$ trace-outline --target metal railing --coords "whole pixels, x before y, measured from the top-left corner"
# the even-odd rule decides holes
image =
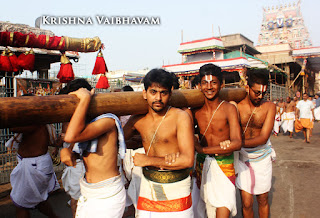
[[[277,98],[281,98],[281,96],[284,100],[287,96],[289,96],[288,90],[289,89],[284,86],[278,85],[271,83],[270,84],[270,85],[268,89],[269,89],[268,93],[271,101],[275,101]]]

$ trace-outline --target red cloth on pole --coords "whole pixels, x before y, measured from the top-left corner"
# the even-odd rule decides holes
[[[35,56],[35,55],[32,49],[31,50],[25,53],[20,54],[18,58],[18,63],[21,68],[25,70],[33,71],[34,70]]]
[[[70,61],[66,56],[64,53],[61,57],[61,63],[59,72],[57,76],[58,80],[59,78],[60,83],[66,83],[73,80],[75,76],[74,75],[74,74],[71,62]]]
[[[96,88],[99,89],[108,89],[110,87],[107,77],[103,74],[102,73],[96,85]]]
[[[103,74],[107,72],[108,72],[108,71],[105,60],[101,51],[102,50],[100,50],[97,56],[94,68],[92,74],[92,75]]]
[[[9,58],[7,54],[6,55],[6,51],[2,51],[4,52],[0,55],[0,71],[5,72],[12,72],[13,69]]]

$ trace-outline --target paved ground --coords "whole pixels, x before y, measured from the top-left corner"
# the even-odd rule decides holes
[[[320,217],[320,191],[318,184],[320,177],[320,123],[316,123],[310,145],[304,143],[302,133],[295,134],[291,140],[287,135],[280,134],[278,137],[272,137],[271,140],[277,154],[277,159],[273,166],[273,185],[270,194],[269,200],[271,207],[271,217],[278,218],[316,218]],[[51,204],[55,209],[58,215],[63,218],[71,217],[70,209],[67,205],[68,197],[62,190],[50,196],[49,200]],[[8,194],[10,190],[10,184],[0,186],[0,217],[7,218],[14,217],[15,211]],[[38,218],[45,217],[35,210],[32,213],[32,217]],[[235,217],[241,217],[239,193],[237,197],[238,203],[238,215]],[[255,217],[257,217],[257,210],[255,210]]]

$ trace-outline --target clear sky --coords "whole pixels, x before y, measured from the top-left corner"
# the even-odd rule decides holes
[[[218,25],[222,35],[240,33],[252,40],[256,45],[260,29],[263,12],[263,7],[296,2],[291,0],[228,0],[221,1],[213,0],[183,0],[164,0],[160,1],[146,0],[104,0],[71,1],[63,0],[45,1],[41,0],[29,1],[16,0],[16,1],[5,1],[1,7],[0,20],[15,23],[21,23],[33,26],[37,17],[45,15],[56,16],[84,16],[91,17],[94,21],[94,25],[46,25],[41,28],[52,30],[57,36],[84,37],[90,37],[99,36],[106,47],[103,51],[109,70],[137,70],[147,68],[160,67],[164,64],[173,64],[181,62],[181,55],[176,52],[181,41],[181,30],[183,30],[183,41],[189,41],[204,38],[212,37],[212,24],[215,37],[219,35]],[[304,20],[314,46],[320,46],[320,0],[301,0],[301,9]],[[160,17],[161,24],[149,26],[141,25],[98,25],[95,19],[97,15],[110,17],[115,16],[131,16]],[[82,74],[90,75],[93,69],[96,53],[87,54],[81,53],[80,61],[73,66],[81,64]]]

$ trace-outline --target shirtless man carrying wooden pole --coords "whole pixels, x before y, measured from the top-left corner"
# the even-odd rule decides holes
[[[202,172],[197,172],[197,174],[202,176],[200,195],[201,197],[200,201],[206,202],[206,212],[208,217],[229,217],[230,213],[235,216],[237,212],[236,207],[235,174],[234,165],[234,158],[233,151],[241,149],[241,136],[237,110],[234,105],[220,99],[219,92],[222,87],[222,75],[221,68],[212,64],[206,64],[200,68],[200,88],[205,97],[205,104],[199,109],[193,111],[195,122],[198,126],[199,142],[195,142],[197,153],[197,158],[204,154],[206,155]],[[198,161],[197,163],[197,171],[199,171]],[[199,209],[197,212],[202,213]]]
[[[126,140],[130,138],[136,130],[139,132],[142,138],[142,143],[145,150],[145,154],[136,153],[133,158],[133,162],[137,166],[143,167],[143,175],[141,179],[140,193],[137,204],[138,214],[139,217],[164,217],[183,217],[193,217],[191,194],[191,186],[190,169],[193,165],[194,157],[194,148],[193,129],[191,117],[183,110],[168,106],[173,84],[171,74],[161,69],[153,69],[145,76],[144,81],[145,90],[143,92],[143,96],[148,104],[148,113],[144,115],[137,115],[131,116],[124,128],[125,136]]]
[[[123,159],[125,151],[124,139],[120,121],[115,115],[109,113],[101,115],[96,118],[89,123],[87,121],[87,115],[90,102],[94,93],[93,90],[89,91],[88,88],[81,88],[76,91],[69,93],[77,96],[80,100],[69,123],[65,136],[64,141],[68,143],[73,143],[82,142],[72,147],[61,149],[61,157],[67,165],[75,166],[76,162],[72,151],[76,151],[82,156],[86,171],[84,177],[80,179],[80,184],[81,196],[78,201],[76,217],[116,217],[121,218],[124,212],[125,207],[126,195],[124,186],[122,182],[117,163],[118,151]]]
[[[5,144],[10,149],[17,149],[17,154],[18,164],[11,173],[10,178],[12,189],[10,196],[16,207],[16,213],[17,217],[30,217],[29,209],[36,208],[49,217],[57,217],[47,200],[49,193],[59,188],[60,187],[53,169],[52,160],[48,152],[48,146],[54,144],[55,140],[55,128],[51,125],[35,125],[31,126],[10,128],[10,131],[17,133]]]
[[[263,70],[258,70],[250,69],[247,74],[248,76],[248,85],[246,86],[247,96],[238,104],[238,108],[242,130],[243,139],[242,148],[239,155],[239,161],[236,167],[237,174],[236,185],[241,191],[243,217],[253,217],[253,196],[256,194],[259,208],[259,217],[263,217],[267,218],[269,215],[268,193],[271,187],[272,173],[272,158],[275,157],[269,138],[273,128],[276,110],[276,107],[274,103],[262,100],[266,93],[268,84],[268,73]]]

